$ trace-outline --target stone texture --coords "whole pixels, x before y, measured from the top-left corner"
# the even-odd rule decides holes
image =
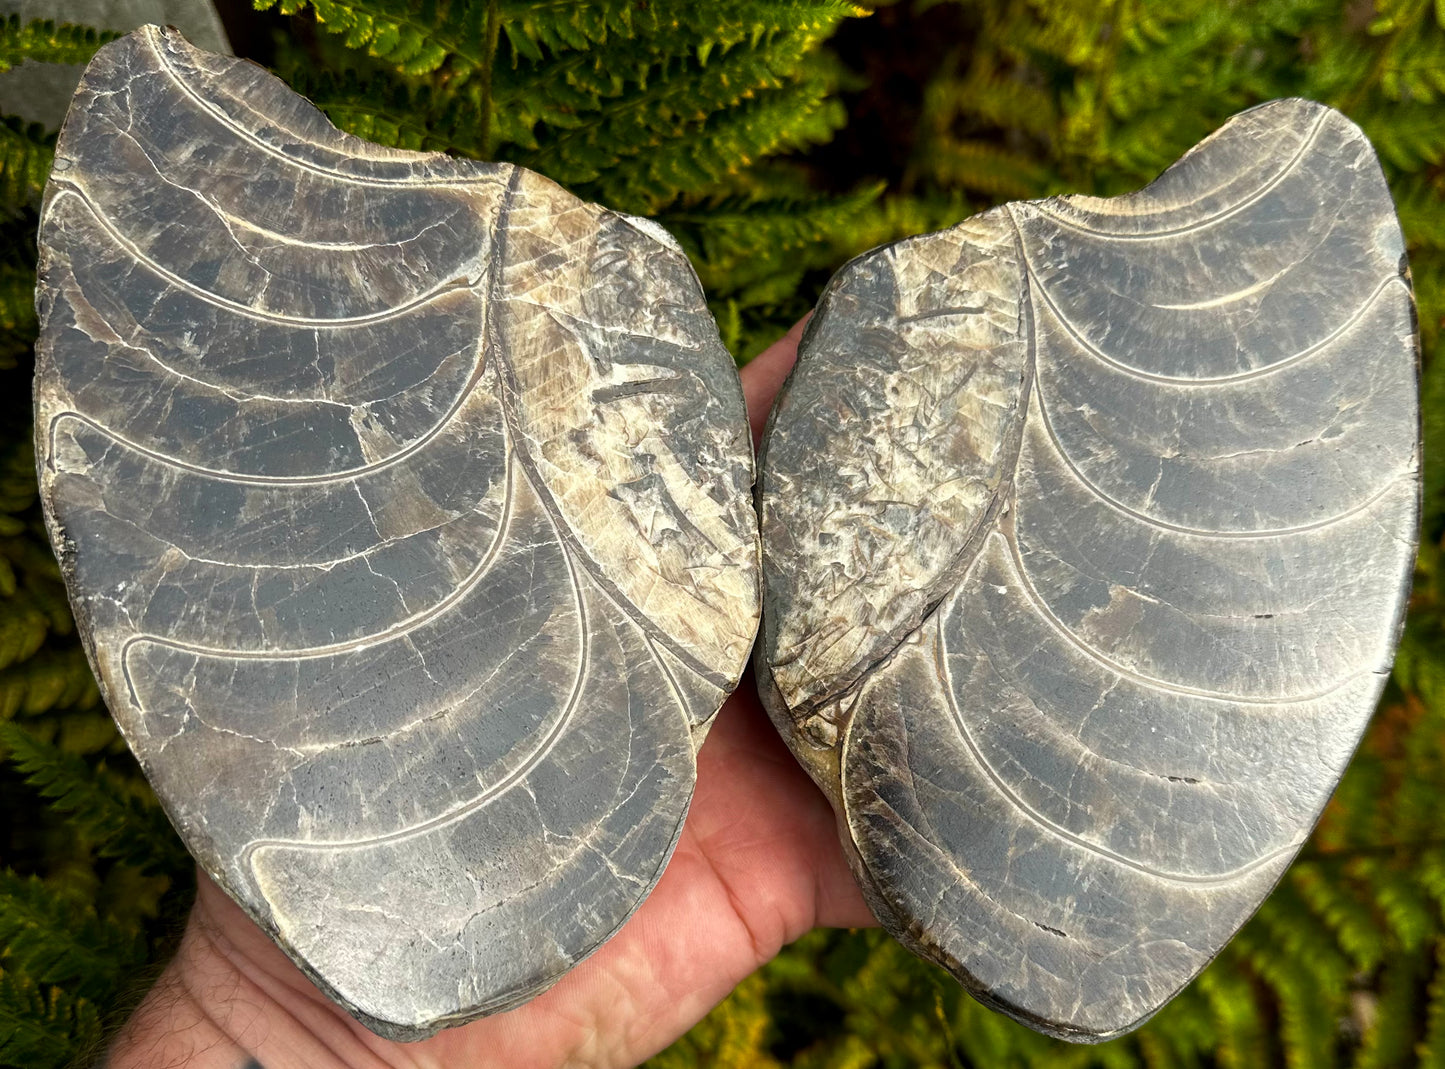
[[[412,1039],[534,996],[614,933],[654,886],[676,841],[692,793],[696,747],[745,666],[758,618],[758,543],[750,496],[752,456],[740,385],[684,254],[657,226],[581,202],[542,177],[514,167],[389,150],[340,134],[310,105],[257,66],[193,49],[173,32],[148,27],[102,50],[87,70],[60,140],[42,222],[37,442],[43,500],[83,635],[110,707],[192,852],[220,883],[327,992],[380,1034]]]
[[[1389,671],[1412,567],[1419,492],[1417,345],[1402,239],[1374,152],[1348,119],[1315,103],[1286,99],[1240,114],[1143,191],[1111,200],[1075,197],[1009,205],[944,231],[873,251],[848,265],[827,287],[764,442],[759,500],[764,550],[765,623],[757,657],[760,690],[775,722],[836,807],[857,876],[882,924],[914,951],[949,968],[975,996],[1044,1032],[1097,1041],[1141,1024],[1200,970],[1258,906],[1305,840],[1352,754]]]
[[[94,27],[124,33],[146,24],[173,25],[197,45],[212,51],[230,52],[229,42],[212,0],[0,0],[0,17],[15,15],[23,22],[42,19]],[[0,71],[0,113],[19,116],[29,122],[39,122],[49,131],[60,126],[84,69],[82,65],[24,61],[8,71]]]

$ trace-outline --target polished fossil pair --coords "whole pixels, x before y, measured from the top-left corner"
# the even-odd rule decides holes
[[[753,460],[739,383],[684,254],[656,225],[586,204],[521,168],[383,149],[346,136],[259,67],[192,49],[174,33],[149,27],[102,49],[85,75],[60,139],[42,222],[37,438],[43,501],[79,622],[108,703],[188,845],[203,865],[321,987],[377,1032],[404,1039],[517,1004],[546,987],[618,929],[658,879],[683,824],[708,723],[745,668],[764,598],[757,676],[770,715],[835,806],[858,880],[883,925],[990,1003],[1046,1032],[1090,1040],[1136,1026],[1189,980],[1257,906],[1299,848],[1347,763],[1388,671],[1410,573],[1418,494],[1416,343],[1401,237],[1373,151],[1347,119],[1308,101],[1280,101],[1240,115],[1140,194],[1011,205],[855,259],[828,287],[771,417],[753,514]]]

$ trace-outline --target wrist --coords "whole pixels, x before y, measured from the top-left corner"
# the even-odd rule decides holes
[[[198,882],[198,896],[176,956],[113,1042],[104,1063],[105,1069],[344,1069],[391,1069],[412,1064],[401,1050],[375,1037],[322,995],[229,898],[204,876]]]

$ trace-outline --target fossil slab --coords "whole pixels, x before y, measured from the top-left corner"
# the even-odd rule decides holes
[[[760,466],[765,605],[758,683],[775,722],[835,805],[857,875],[880,921],[913,951],[950,969],[975,996],[1044,1032],[1096,1041],[1139,1025],[1201,969],[1258,906],[1303,843],[1348,762],[1389,672],[1411,571],[1418,506],[1417,342],[1402,238],[1373,149],[1348,119],[1318,104],[1286,99],[1240,114],[1143,191],[1111,200],[1076,197],[1007,205],[950,229],[873,251],[846,266],[826,289],[773,415]]]
[[[684,254],[657,226],[584,203],[525,169],[382,149],[339,133],[307,102],[257,66],[193,49],[174,33],[149,27],[104,48],[88,68],[60,139],[42,222],[37,441],[43,498],[82,632],[108,703],[185,840],[202,864],[324,989],[380,1034],[406,1039],[516,1004],[546,987],[615,932],[653,887],[676,841],[692,793],[696,746],[747,662],[759,606],[751,447],[740,385]]]

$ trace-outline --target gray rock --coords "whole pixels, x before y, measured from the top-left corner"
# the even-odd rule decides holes
[[[230,52],[225,32],[212,0],[0,0],[0,16],[18,15],[22,22],[44,19],[125,33],[148,23],[173,25],[200,47],[219,52]],[[7,71],[0,71],[0,113],[19,116],[29,122],[38,122],[51,131],[60,125],[84,69],[81,65],[26,61]]]
[[[747,661],[758,615],[758,539],[749,494],[753,462],[740,384],[685,256],[657,226],[581,202],[544,178],[514,167],[383,149],[340,134],[309,104],[255,65],[195,50],[172,32],[149,27],[104,48],[88,69],[60,140],[42,223],[37,440],[43,500],[83,635],[109,705],[182,835],[201,863],[323,989],[379,1034],[406,1039],[516,1004],[545,988],[615,932],[651,890],[675,845],[695,782],[695,749]]]
[[[1391,666],[1413,562],[1419,491],[1417,344],[1403,242],[1374,152],[1351,122],[1319,104],[1286,99],[1240,114],[1143,191],[1111,200],[1075,197],[1003,206],[951,229],[870,252],[843,269],[827,289],[772,417],[759,488],[766,616],[757,659],[760,689],[778,727],[835,806],[857,876],[881,922],[911,950],[950,969],[976,997],[1042,1031],[1074,1040],[1098,1040],[1140,1025],[1199,971],[1259,905],[1305,840],[1350,758]]]

